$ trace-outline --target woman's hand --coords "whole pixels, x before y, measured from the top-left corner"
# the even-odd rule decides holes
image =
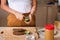
[[[33,17],[30,13],[29,16],[29,22],[24,22],[29,25],[32,21],[33,20],[32,16]]]
[[[23,14],[17,13],[15,15],[17,19],[22,20],[23,20],[24,16]]]

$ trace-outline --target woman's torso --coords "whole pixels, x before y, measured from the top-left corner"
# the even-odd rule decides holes
[[[8,4],[10,8],[17,11],[21,13],[29,13],[31,10],[32,5],[32,1],[30,0],[8,0]]]

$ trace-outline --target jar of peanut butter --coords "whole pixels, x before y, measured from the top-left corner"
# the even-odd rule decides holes
[[[45,40],[54,40],[54,25],[52,24],[47,24],[45,28]]]

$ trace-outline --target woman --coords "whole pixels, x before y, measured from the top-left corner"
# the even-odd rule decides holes
[[[7,25],[10,26],[34,26],[35,24],[35,20],[34,16],[36,9],[36,0],[1,0],[1,8],[6,11],[10,13],[9,14],[7,18]],[[30,20],[29,22],[25,22],[24,20],[25,16],[28,16]],[[8,6],[7,4],[8,1]]]

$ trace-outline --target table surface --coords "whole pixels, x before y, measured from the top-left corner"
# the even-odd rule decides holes
[[[28,30],[34,34],[36,38],[36,40],[37,40],[38,36],[36,32],[36,27],[1,27],[0,29],[0,35],[3,39],[4,40],[26,40],[26,35],[14,35],[13,33],[13,29],[22,29],[20,28]],[[3,34],[1,34],[2,30],[3,32]]]

